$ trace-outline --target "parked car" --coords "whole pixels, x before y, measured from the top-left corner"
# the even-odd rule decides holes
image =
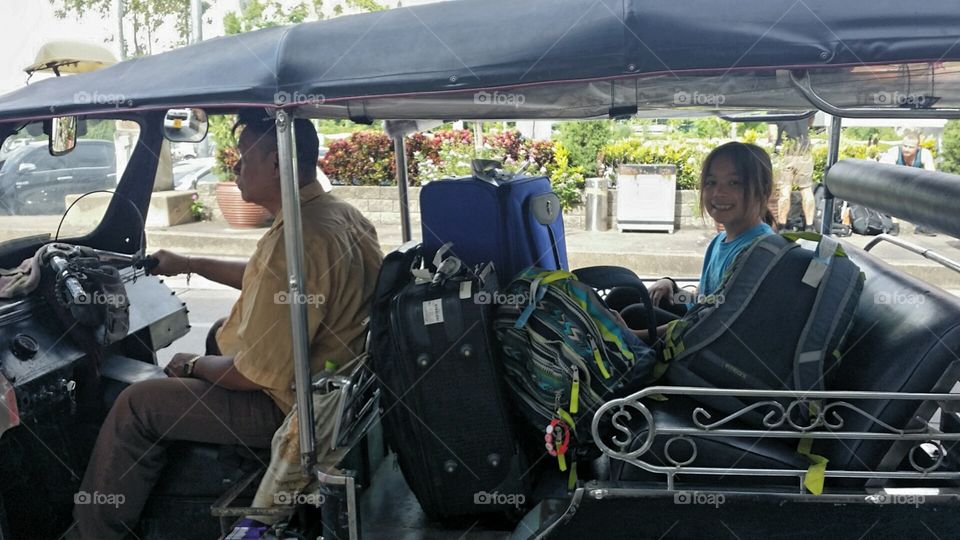
[[[164,128],[172,130],[180,130],[185,128],[189,128],[195,130],[199,130],[199,119],[195,117],[191,109],[172,109],[167,112],[164,121]]]
[[[0,166],[0,210],[9,214],[55,214],[64,212],[66,195],[80,194],[95,190],[115,188],[117,184],[115,148],[112,142],[99,140],[80,140],[73,151],[63,156],[50,156],[46,142],[32,142],[15,149]]]

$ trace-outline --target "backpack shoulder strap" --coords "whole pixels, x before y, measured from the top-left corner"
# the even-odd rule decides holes
[[[826,265],[816,285],[819,289],[808,319],[801,333],[794,359],[794,385],[796,390],[824,390],[824,361],[833,351],[829,350],[836,337],[845,331],[838,327],[851,317],[851,310],[855,309],[855,303],[862,289],[861,275],[858,267],[846,258],[835,239],[825,236],[818,246],[817,256],[811,262],[811,267],[826,260]]]
[[[765,235],[754,242],[738,255],[715,296],[718,301],[721,297],[723,302],[700,304],[681,319],[681,324],[676,325],[669,334],[666,345],[666,349],[676,351],[675,360],[687,356],[707,347],[728,330],[730,325],[748,308],[751,300],[768,275],[789,251],[800,247],[779,235]]]

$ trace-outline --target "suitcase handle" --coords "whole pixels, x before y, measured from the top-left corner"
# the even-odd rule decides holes
[[[507,173],[502,170],[502,163],[497,160],[475,159],[471,163],[471,170],[473,177],[497,186],[510,181],[521,176],[534,163],[529,159],[525,160],[520,167],[515,173]]]

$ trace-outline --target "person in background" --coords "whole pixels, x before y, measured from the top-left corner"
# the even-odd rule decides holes
[[[809,128],[813,120],[811,116],[808,120],[786,121],[770,125],[770,137],[775,139],[775,153],[777,157],[775,164],[775,181],[778,195],[777,220],[779,230],[785,230],[791,206],[791,195],[794,185],[798,186],[802,199],[802,210],[804,221],[804,230],[812,230],[815,212],[815,200],[812,187],[813,183],[814,161],[812,155],[809,134]]]
[[[934,159],[930,151],[921,147],[922,137],[919,131],[910,129],[904,132],[900,145],[889,149],[880,159],[880,163],[894,164],[924,169],[931,171],[936,171]],[[936,236],[936,233],[918,224],[914,229],[914,233],[929,236]]]

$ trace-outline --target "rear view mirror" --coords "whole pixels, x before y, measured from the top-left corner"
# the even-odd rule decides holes
[[[49,153],[53,156],[60,156],[65,155],[72,151],[76,145],[77,135],[77,118],[74,116],[58,117],[52,119],[48,145]]]
[[[207,114],[202,109],[194,108],[192,109],[169,109],[165,116],[163,126],[164,137],[171,142],[198,143],[205,138],[208,128]]]

